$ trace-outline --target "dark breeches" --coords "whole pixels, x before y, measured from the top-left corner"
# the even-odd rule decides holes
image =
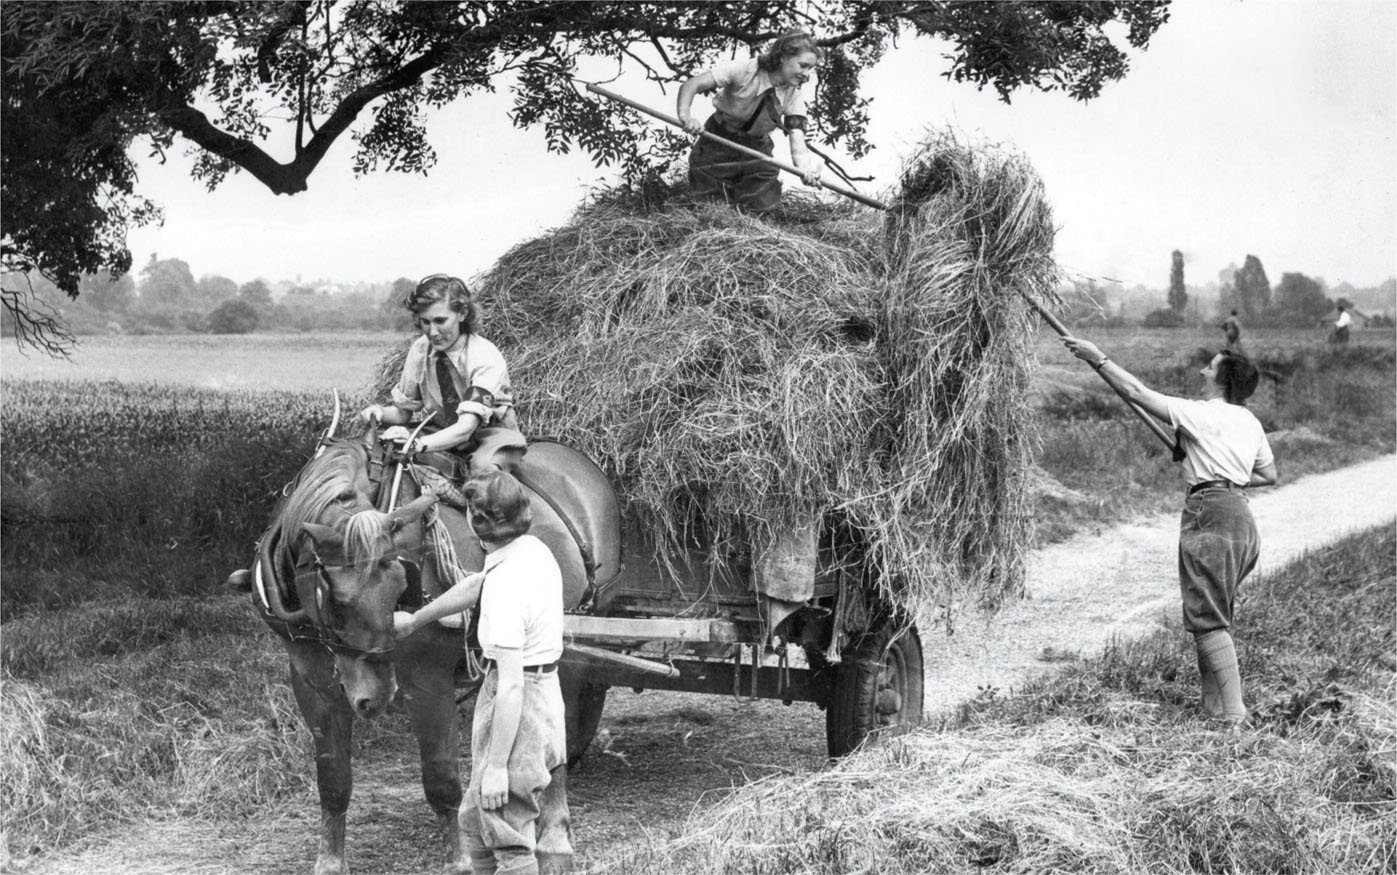
[[[1179,550],[1179,569],[1184,628],[1194,634],[1232,628],[1234,600],[1241,583],[1254,568],[1259,556],[1259,536],[1245,496],[1238,492],[1221,489],[1208,489],[1188,497],[1181,518]]]

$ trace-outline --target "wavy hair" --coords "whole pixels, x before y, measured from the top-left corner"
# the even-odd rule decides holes
[[[446,302],[451,310],[464,316],[463,331],[468,334],[476,334],[480,319],[479,311],[472,292],[464,281],[456,277],[441,273],[422,278],[413,290],[404,297],[403,305],[414,314],[419,314],[438,302]]]
[[[532,522],[532,514],[527,495],[518,480],[506,472],[495,470],[477,475],[465,484],[462,490],[468,502],[470,522],[479,539],[497,544],[507,543],[528,532]]]
[[[768,73],[775,72],[787,58],[809,51],[814,53],[818,62],[824,62],[824,50],[817,45],[813,36],[801,30],[793,30],[782,34],[774,39],[758,57],[758,68]]]

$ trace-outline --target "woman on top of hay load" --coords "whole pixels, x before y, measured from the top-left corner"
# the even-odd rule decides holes
[[[1235,726],[1244,722],[1248,714],[1242,699],[1240,675],[1231,629],[1234,603],[1239,586],[1255,566],[1259,553],[1259,536],[1243,490],[1250,486],[1273,485],[1278,479],[1273,455],[1260,421],[1243,405],[1259,382],[1259,373],[1244,357],[1226,350],[1214,356],[1201,372],[1206,400],[1194,401],[1165,395],[1150,389],[1119,365],[1113,363],[1091,342],[1065,336],[1064,343],[1073,354],[1092,365],[1107,382],[1140,408],[1175,427],[1188,487],[1180,528],[1179,567],[1184,626],[1194,636],[1200,673],[1203,705],[1209,716]]]
[[[522,455],[526,443],[518,428],[506,363],[497,346],[475,333],[480,316],[465,282],[445,274],[435,274],[422,279],[404,301],[422,335],[414,341],[407,354],[399,381],[392,391],[392,405],[370,405],[361,412],[362,419],[391,426],[382,435],[387,440],[408,441],[410,434],[406,427],[415,411],[431,410],[431,422],[409,449],[416,454],[452,451],[468,452],[470,472],[506,467]]]
[[[686,81],[678,91],[676,115],[686,131],[696,136],[704,130],[771,156],[773,152],[772,132],[779,127],[787,132],[793,164],[800,170],[807,185],[818,185],[821,171],[805,144],[806,98],[802,91],[823,56],[811,35],[795,30],[777,38],[760,57],[723,63]],[[695,198],[721,200],[752,212],[766,212],[778,206],[783,192],[777,169],[700,136],[690,153],[689,181]],[[705,124],[697,121],[690,112],[695,94],[715,92],[714,111]]]

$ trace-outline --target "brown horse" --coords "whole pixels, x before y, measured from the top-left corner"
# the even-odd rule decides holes
[[[229,582],[252,587],[254,606],[288,651],[294,696],[314,739],[322,818],[315,873],[346,873],[345,826],[352,785],[350,754],[353,718],[378,716],[399,690],[418,741],[425,797],[437,815],[445,839],[449,869],[469,871],[457,819],[461,798],[459,735],[454,677],[464,655],[462,631],[432,624],[403,640],[395,640],[391,627],[394,608],[414,607],[446,590],[461,571],[479,570],[484,555],[460,512],[420,493],[410,476],[401,478],[406,505],[389,513],[375,509],[376,480],[384,482],[385,452],[372,431],[359,439],[330,439],[288,487],[259,543],[252,572],[236,572]],[[521,480],[532,484],[533,532],[551,547],[563,568],[567,606],[574,608],[594,581],[615,575],[620,563],[619,513],[609,482],[589,459],[561,444],[542,442],[531,446],[530,465],[520,467]],[[443,532],[451,541],[457,567],[444,569],[433,541]],[[548,845],[548,830],[567,830],[565,821],[540,825],[539,847]],[[573,676],[564,695],[571,703],[582,691],[582,678]],[[438,522],[426,539],[425,514],[436,506]],[[561,773],[554,784],[560,791],[566,784]],[[386,487],[378,503],[390,505]]]

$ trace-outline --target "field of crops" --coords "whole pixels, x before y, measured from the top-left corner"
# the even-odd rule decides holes
[[[1154,373],[1170,367],[1188,364],[1202,351],[1216,352],[1225,345],[1221,329],[1155,329],[1139,327],[1117,327],[1085,326],[1075,330],[1083,338],[1094,342],[1115,361],[1138,373]],[[1336,349],[1327,342],[1327,332],[1321,328],[1309,329],[1245,329],[1241,340],[1243,349],[1250,357],[1263,363],[1271,360],[1324,355]],[[1040,368],[1039,389],[1064,379],[1074,382],[1092,382],[1096,379],[1090,370],[1070,356],[1055,333],[1045,328],[1040,330],[1036,351]],[[1349,348],[1394,349],[1393,329],[1358,329],[1353,332]]]
[[[205,595],[217,592],[225,575],[245,561],[281,487],[306,460],[331,414],[330,388],[345,391],[347,416],[363,404],[374,365],[402,339],[387,335],[98,338],[80,350],[75,364],[17,359],[8,351],[0,391],[0,506],[1,618],[111,595]],[[1054,335],[1045,331],[1038,345],[1038,405],[1042,437],[1038,458],[1037,522],[1039,539],[1058,539],[1081,527],[1173,506],[1179,474],[1165,452],[1088,369],[1070,358]],[[1392,332],[1360,331],[1350,347],[1325,345],[1321,332],[1255,332],[1243,338],[1271,374],[1252,406],[1272,433],[1284,478],[1335,467],[1394,448],[1394,348]],[[1217,336],[1199,331],[1094,329],[1089,333],[1111,356],[1164,392],[1196,393],[1198,349],[1216,347]]]
[[[264,390],[363,392],[371,380],[375,365],[402,340],[401,335],[386,333],[103,336],[83,337],[71,361],[17,352],[10,341],[0,348],[0,369],[6,380],[116,380],[125,383],[158,383],[219,391]],[[1080,329],[1081,336],[1094,341],[1121,363],[1150,370],[1173,364],[1184,364],[1197,349],[1218,349],[1223,338],[1220,329],[1188,329],[1106,328],[1091,326]],[[1247,329],[1242,343],[1253,356],[1262,356],[1325,350],[1325,331],[1319,329]],[[1039,364],[1045,376],[1068,372],[1090,375],[1084,366],[1074,364],[1053,332],[1043,328],[1037,346]],[[1392,329],[1358,329],[1351,346],[1393,346]]]
[[[206,595],[216,591],[219,580],[245,559],[251,543],[265,523],[278,491],[306,459],[330,415],[329,399],[322,392],[262,391],[222,392],[151,383],[128,384],[116,381],[26,381],[7,378],[0,385],[0,429],[5,439],[0,469],[0,549],[6,585],[0,600],[0,615],[7,619],[20,609],[57,606],[104,595]]]
[[[257,390],[323,390],[337,388],[343,393],[362,392],[370,382],[375,365],[402,337],[388,332],[305,334],[94,336],[82,337],[70,361],[58,360],[36,354],[23,355],[7,340],[0,355],[6,380],[117,380],[127,383],[150,382],[222,391]]]

